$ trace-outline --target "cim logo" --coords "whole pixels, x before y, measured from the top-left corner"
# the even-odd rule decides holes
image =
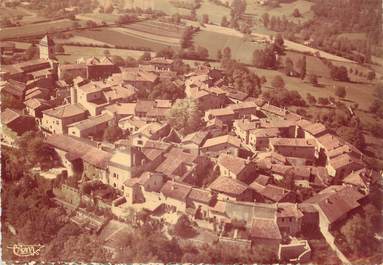
[[[20,244],[16,244],[7,248],[12,249],[14,255],[20,257],[38,256],[40,254],[40,250],[45,246],[39,244],[37,245],[28,245]]]

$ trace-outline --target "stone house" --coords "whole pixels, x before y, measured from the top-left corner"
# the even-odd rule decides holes
[[[83,120],[87,118],[88,112],[81,106],[77,104],[68,104],[42,111],[43,115],[40,127],[46,132],[52,134],[67,134],[68,130],[68,125]]]

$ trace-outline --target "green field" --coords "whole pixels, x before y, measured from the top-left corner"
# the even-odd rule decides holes
[[[226,16],[229,21],[230,17],[230,9],[224,6],[218,5],[208,0],[204,0],[201,4],[200,8],[196,10],[197,16],[199,20],[202,20],[202,16],[207,13],[209,17],[209,23],[214,23],[212,24],[220,25],[223,16]]]
[[[92,20],[98,23],[100,23],[104,22],[108,24],[115,23],[118,19],[120,16],[120,14],[116,14],[100,13],[85,13],[87,14],[83,14],[76,16],[79,18],[85,20]]]
[[[30,15],[21,8],[17,7],[13,8],[1,7],[0,10],[0,17],[3,18],[15,18],[18,16],[22,16],[22,17]]]
[[[287,19],[296,22],[300,21],[302,22],[310,19],[314,16],[311,10],[312,3],[308,1],[304,0],[300,0],[294,1],[290,3],[280,3],[280,7],[272,8],[257,3],[253,0],[246,0],[247,3],[246,14],[251,15],[258,19],[261,18],[264,13],[269,13],[270,17],[273,16],[277,16],[281,17],[285,15]],[[299,10],[302,16],[299,18],[295,18],[292,14],[295,8]]]
[[[175,38],[181,38],[185,29],[186,28],[182,26],[178,26],[174,24],[166,23],[158,21],[150,20],[151,21],[146,20],[148,21],[144,21],[126,25],[126,29],[127,28],[135,30],[142,32],[153,34],[166,37]]]
[[[47,22],[32,24],[25,25],[17,27],[15,27],[5,28],[0,31],[0,40],[4,39],[21,37],[32,36],[43,34],[47,33],[49,31],[62,30],[67,28],[71,28],[74,22],[68,19],[61,19],[63,20],[58,20]]]
[[[217,52],[220,48],[222,50],[226,47],[231,47],[232,57],[240,62],[247,64],[252,64],[252,55],[254,50],[262,48],[263,46],[257,43],[246,41],[242,38],[236,36],[232,36],[213,32],[201,31],[196,33],[194,39],[194,43],[201,46],[206,47],[209,51],[209,55],[211,59],[217,59]]]
[[[306,98],[306,94],[310,93],[317,98],[320,97],[328,97],[330,96],[335,97],[335,91],[337,86],[345,86],[347,94],[345,99],[347,100],[346,104],[351,104],[355,102],[359,103],[359,108],[367,111],[371,103],[375,98],[373,90],[374,86],[372,83],[354,83],[334,81],[334,80],[325,77],[323,78],[317,78],[321,86],[317,87],[314,86],[306,80],[303,81],[299,78],[288,77],[283,73],[273,70],[260,69],[253,67],[250,68],[259,76],[266,76],[267,81],[264,87],[266,89],[271,87],[271,82],[276,75],[280,75],[284,79],[287,89],[292,90],[296,90],[300,93],[303,98]],[[309,69],[309,60],[307,66]]]
[[[64,45],[65,54],[56,56],[59,62],[61,63],[65,62],[70,63],[75,63],[77,59],[82,57],[87,58],[94,56],[104,56],[104,51],[107,50],[109,51],[111,55],[116,55],[120,56],[125,59],[129,56],[137,59],[145,52],[141,51],[137,51],[124,49],[104,48],[89,47],[73,46]],[[154,56],[154,53],[151,54]]]
[[[190,14],[190,10],[182,8],[178,8],[171,4],[169,0],[154,0],[154,10],[157,10],[162,11],[167,14],[170,15],[177,13],[181,15],[188,15]]]
[[[80,36],[85,37],[99,41],[116,46],[144,47],[149,48],[155,51],[157,51],[169,45],[159,43],[146,39],[142,37],[116,31],[111,29],[105,28],[100,28],[98,29],[77,31],[73,33],[76,36]]]
[[[306,55],[306,59],[307,73],[310,74],[314,74],[320,77],[323,77],[330,78],[330,69],[318,58],[314,56],[312,56]],[[303,57],[303,54],[293,51],[286,51],[284,56],[281,58],[283,58],[283,62],[285,62],[286,58],[290,58],[293,62],[295,67],[300,59]]]

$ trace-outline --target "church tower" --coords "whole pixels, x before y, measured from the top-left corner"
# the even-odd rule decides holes
[[[52,39],[47,35],[41,39],[39,44],[40,58],[43,59],[52,59],[55,57],[54,52],[54,43]]]

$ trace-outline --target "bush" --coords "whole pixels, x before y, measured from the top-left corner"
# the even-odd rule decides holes
[[[184,215],[181,215],[177,221],[174,228],[174,233],[178,236],[182,237],[183,238],[190,238],[194,236],[195,236],[196,232],[187,216],[183,214]]]
[[[279,76],[275,76],[271,83],[272,87],[277,88],[283,89],[285,87],[285,83],[282,77],[278,75]]]
[[[319,97],[318,99],[318,103],[322,105],[329,105],[330,103],[331,102],[327,99],[329,98]]]
[[[336,88],[335,95],[341,98],[345,98],[346,94],[346,92],[345,87],[341,86],[339,86]]]

